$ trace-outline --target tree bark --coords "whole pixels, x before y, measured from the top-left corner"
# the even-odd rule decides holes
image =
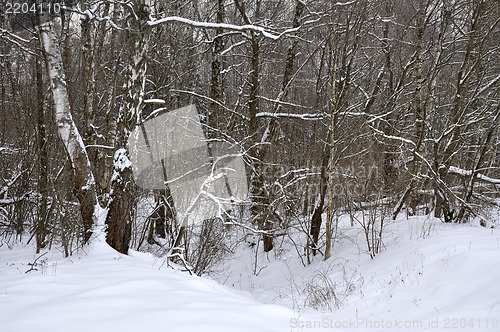
[[[250,180],[250,192],[252,221],[261,229],[267,231],[263,235],[264,251],[269,252],[273,247],[273,235],[271,234],[274,227],[272,215],[269,211],[269,198],[266,192],[265,187],[264,178],[262,174],[263,163],[260,146],[256,146],[251,151],[252,164],[253,168]],[[258,130],[257,115],[259,111],[259,100],[258,96],[260,88],[260,43],[259,36],[254,32],[250,32],[251,36],[250,38],[252,55],[251,56],[250,91],[248,104],[249,108],[249,135],[253,138],[254,146],[259,144],[257,138]],[[239,0],[235,0],[235,4],[243,19],[246,24],[252,24],[245,9],[245,4]],[[258,12],[259,2],[256,5],[256,13]]]
[[[61,19],[58,17],[51,20],[45,19],[38,27],[40,43],[44,54],[52,94],[53,108],[59,136],[67,153],[73,171],[76,196],[80,204],[80,210],[83,222],[84,230],[84,241],[86,242],[90,239],[92,227],[95,221],[95,217],[94,212],[97,204],[95,182],[94,177],[91,171],[89,159],[81,136],[73,120],[68,96],[67,85],[58,37],[61,27]]]
[[[116,250],[121,253],[127,254],[131,237],[131,227],[134,214],[133,212],[135,201],[135,183],[131,166],[126,149],[120,149],[116,151],[114,159],[114,173],[111,182],[112,190],[111,194],[112,200],[109,209],[106,221],[107,227],[107,231],[106,242]]]
[[[38,186],[41,197],[40,208],[38,215],[38,222],[36,228],[36,235],[37,253],[46,246],[46,238],[48,233],[47,220],[47,207],[48,163],[48,155],[47,138],[45,122],[44,97],[42,67],[39,60],[35,60],[36,64],[37,108],[38,121],[37,126],[38,132],[39,154],[39,181]]]
[[[212,53],[212,77],[211,84],[210,97],[213,101],[211,103],[211,112],[216,114],[216,117],[220,110],[218,103],[222,101],[223,93],[223,88],[222,73],[223,68],[222,53],[224,46],[224,40],[222,35],[224,30],[220,28],[216,30],[216,35],[214,41]],[[217,5],[217,16],[216,14],[217,23],[224,23],[225,10],[224,6],[225,6],[224,0],[218,0]]]
[[[337,101],[337,91],[336,87],[337,73],[337,60],[338,56],[337,51],[337,32],[335,29],[334,34],[334,44],[332,70],[332,83],[331,116],[329,129],[328,150],[329,148],[328,171],[328,196],[327,216],[326,225],[326,232],[325,253],[324,260],[330,259],[331,254],[332,225],[334,210],[334,199],[333,195],[334,185],[334,159],[335,155],[334,153],[335,145]]]
[[[310,233],[312,242],[311,246],[313,256],[317,254],[319,237],[322,223],[322,214],[323,214],[325,198],[328,187],[328,178],[327,171],[328,163],[330,159],[330,149],[328,144],[325,144],[322,161],[322,165],[320,173],[320,191],[318,200],[311,219]]]
[[[149,7],[138,0],[134,0],[132,4],[132,12],[130,13],[128,38],[130,53],[129,63],[127,69],[127,75],[128,79],[125,85],[125,91],[118,115],[115,147],[117,148],[114,158],[114,173],[112,177],[110,195],[111,199],[108,207],[109,211],[106,219],[107,229],[107,242],[115,249],[124,254],[128,252],[131,235],[131,230],[136,193],[135,184],[127,149],[127,141],[131,132],[142,120],[143,101],[146,81],[147,59],[147,53],[150,29],[147,24],[149,17]]]

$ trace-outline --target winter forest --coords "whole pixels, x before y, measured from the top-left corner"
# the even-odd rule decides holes
[[[247,292],[263,306],[260,323],[222,324],[203,310],[186,305],[217,331],[279,331],[345,328],[341,323],[363,311],[353,330],[368,330],[369,317],[387,317],[386,330],[402,328],[387,311],[410,310],[400,317],[425,317],[447,312],[438,303],[468,302],[441,320],[436,328],[478,328],[485,331],[500,328],[499,281],[500,159],[500,2],[493,0],[163,0],[2,0],[0,7],[0,268],[15,295],[15,270],[21,278],[61,277],[77,256],[105,260],[134,259],[163,268],[154,281],[172,273],[170,282],[182,288],[185,279],[207,284],[228,296],[226,286]],[[193,128],[200,128],[204,143],[182,154],[187,160],[174,170],[162,158],[156,165],[163,176],[159,187],[146,187],[137,176],[137,156],[130,140],[141,136],[149,149],[159,141],[145,135],[148,124],[189,105],[196,114]],[[210,163],[199,192],[188,190],[189,208],[183,213],[174,182],[193,173],[193,160],[206,155]],[[217,143],[232,147],[231,159],[243,161],[237,171],[226,165],[215,172]],[[174,127],[163,123],[153,129],[171,135],[172,142],[187,142],[190,125]],[[477,288],[475,298],[426,289],[441,279],[446,289]],[[242,177],[247,194],[236,198],[227,175]],[[28,310],[1,291],[0,310]],[[215,206],[212,214],[189,215],[194,202]],[[211,192],[214,181],[223,181],[229,197],[220,197]],[[170,324],[171,331],[198,330],[184,322]],[[197,302],[196,287],[177,296]],[[2,330],[13,331],[16,324],[0,317]],[[323,316],[337,312],[344,321],[325,320]],[[120,264],[120,274],[135,274]],[[235,305],[219,305],[221,314]],[[466,319],[454,327],[451,318]],[[152,323],[147,329],[164,331]],[[127,299],[126,286],[119,298]],[[406,330],[421,330],[420,324]]]

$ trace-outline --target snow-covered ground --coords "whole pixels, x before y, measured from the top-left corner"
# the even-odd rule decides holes
[[[424,217],[396,221],[386,227],[385,249],[372,260],[366,252],[359,228],[350,226],[347,220],[340,220],[340,242],[335,243],[333,257],[325,263],[318,258],[305,268],[300,261],[305,259],[289,238],[283,238],[272,254],[255,253],[256,247],[244,243],[209,276],[225,286],[208,279],[188,275],[164,266],[163,261],[147,254],[133,252],[128,256],[118,254],[97,239],[83,252],[68,258],[54,250],[39,257],[30,244],[9,246],[5,242],[0,248],[0,331],[12,332],[31,331],[135,331],[307,331],[446,331],[455,329],[466,331],[500,331],[500,230],[470,225],[449,225]]]
[[[86,254],[80,254],[64,259],[56,252],[50,252],[37,261],[36,270],[28,272],[35,258],[33,248],[16,246],[10,249],[5,245],[0,248],[0,331],[8,332],[35,331],[80,331],[84,332],[109,331],[131,332],[148,331],[286,331],[294,311],[281,306],[261,304],[245,295],[221,286],[214,282],[161,267],[163,263],[146,254],[134,253],[130,256],[120,255],[101,243],[93,243]]]
[[[335,245],[332,258],[325,262],[319,257],[306,267],[301,263],[306,261],[305,255],[298,260],[297,239],[283,238],[277,254],[259,254],[255,257],[255,251],[241,248],[237,252],[237,258],[226,261],[210,276],[219,282],[235,288],[252,292],[262,302],[280,304],[300,312],[308,317],[292,321],[292,327],[303,327],[303,331],[333,329],[338,328],[355,331],[373,330],[416,331],[446,331],[452,329],[467,331],[500,331],[500,229],[470,225],[444,224],[433,218],[423,216],[400,219],[385,226],[384,249],[372,260],[368,254],[364,234],[359,226],[351,227],[349,218],[340,218],[338,241]]]

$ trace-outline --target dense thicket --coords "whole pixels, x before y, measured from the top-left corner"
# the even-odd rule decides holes
[[[399,213],[432,214],[446,222],[466,222],[475,217],[487,223],[489,207],[499,206],[500,170],[500,125],[499,80],[500,2],[485,0],[415,0],[407,1],[241,0],[151,0],[147,6],[140,1],[88,0],[62,12],[46,26],[61,53],[68,99],[68,107],[85,145],[99,205],[110,208],[108,242],[125,253],[132,237],[132,247],[161,243],[170,248],[179,244],[192,251],[191,263],[199,273],[211,262],[198,259],[207,248],[223,248],[223,239],[206,235],[225,232],[218,221],[206,221],[201,228],[180,235],[167,191],[149,192],[117,184],[116,177],[134,182],[128,171],[113,175],[113,155],[124,146],[130,131],[159,106],[169,110],[195,103],[207,120],[208,136],[240,143],[247,161],[250,192],[248,203],[233,209],[224,221],[244,224],[262,236],[265,250],[271,251],[276,234],[286,232],[289,226],[300,224],[312,254],[320,252],[328,256],[336,213],[376,207],[395,217]],[[92,225],[83,216],[92,196],[78,182],[84,162],[76,163],[60,136],[55,89],[42,28],[28,25],[13,32],[10,15],[3,15],[0,24],[0,219],[3,235],[30,233],[40,248],[62,241],[67,254],[88,240]],[[143,102],[152,98],[165,100],[164,106]],[[190,238],[199,238],[196,249],[189,248]],[[139,218],[141,227],[128,229]],[[140,215],[151,205],[147,216]],[[5,13],[6,1],[0,7]]]

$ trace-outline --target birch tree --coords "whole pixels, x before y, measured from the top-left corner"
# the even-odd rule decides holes
[[[40,44],[44,55],[49,80],[52,94],[54,116],[58,129],[58,133],[70,161],[74,176],[75,192],[80,204],[80,210],[84,227],[84,241],[86,242],[90,239],[92,232],[92,228],[96,220],[95,212],[97,207],[96,188],[95,181],[86,149],[78,129],[73,119],[69,102],[66,77],[62,59],[59,37],[61,33],[61,17],[55,17],[51,19],[47,17],[42,17],[38,26]]]

